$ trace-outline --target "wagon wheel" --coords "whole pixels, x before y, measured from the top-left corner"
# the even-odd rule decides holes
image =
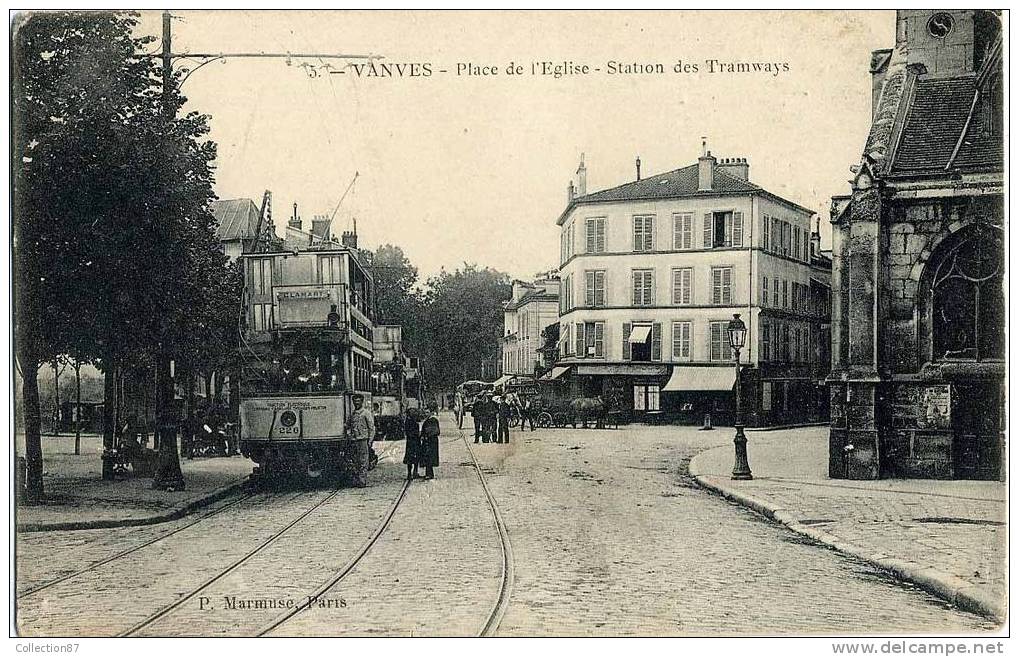
[[[538,427],[543,428],[547,428],[551,427],[553,423],[553,419],[551,414],[547,412],[542,412],[538,415],[536,423]]]
[[[565,427],[569,418],[563,413],[557,413],[554,419],[554,423],[556,427],[561,428]]]

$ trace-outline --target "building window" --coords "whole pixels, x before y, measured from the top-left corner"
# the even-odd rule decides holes
[[[677,250],[692,249],[692,213],[679,213],[673,215],[673,238],[673,249]]]
[[[797,259],[801,259],[801,253],[800,249],[801,241],[801,232],[799,226],[793,226],[793,257]]]
[[[1005,321],[1003,287],[1003,244],[999,231],[987,229],[977,231],[950,249],[938,265],[932,280],[931,294],[933,353],[934,360],[949,359],[982,360],[1003,358]]]
[[[633,306],[649,306],[654,304],[654,270],[633,270]]]
[[[731,355],[726,332],[727,322],[711,322],[709,326],[710,340],[709,359],[712,361],[726,361],[730,359]]]
[[[605,271],[587,271],[585,274],[585,305],[591,307],[600,307],[605,306],[606,302],[605,289]]]
[[[318,283],[325,285],[338,284],[342,282],[342,256],[319,256],[318,261]]]
[[[639,252],[645,252],[654,250],[654,215],[639,215],[633,217],[633,250]]]
[[[767,306],[769,301],[769,285],[767,277],[762,277],[762,283],[761,306]]]
[[[760,327],[761,337],[760,352],[762,361],[771,361],[771,327],[769,323],[765,322],[761,322]]]
[[[704,248],[742,247],[743,219],[743,212],[722,211],[704,214]]]
[[[253,327],[254,331],[259,332],[267,331],[272,329],[273,323],[272,304],[253,304]]]
[[[604,322],[577,322],[575,326],[576,352],[578,357],[583,358],[604,358]]]
[[[797,363],[801,362],[801,330],[797,327],[792,328],[792,346],[793,344],[792,362]]]
[[[661,323],[656,322],[652,323],[623,323],[623,360],[639,362],[661,361],[661,348],[662,338]]]
[[[791,309],[796,312],[798,305],[798,283],[794,281],[791,284]]]
[[[687,361],[691,360],[691,330],[692,324],[688,321],[674,321],[672,324],[672,352],[674,361]]]
[[[780,359],[784,362],[789,362],[790,358],[790,328],[786,324],[782,329],[781,354]]]
[[[712,269],[712,292],[711,297],[713,305],[732,305],[732,267],[716,267]]]
[[[692,268],[680,268],[672,270],[673,288],[673,304],[678,305],[689,305],[692,301]]]
[[[605,251],[605,218],[588,218],[586,221],[586,253],[601,253]]]
[[[252,260],[254,290],[254,294],[259,295],[267,295],[271,293],[273,268],[273,258],[256,258]]]
[[[768,251],[770,247],[770,230],[771,218],[767,215],[763,215],[762,224],[762,248],[764,251]]]
[[[773,384],[769,381],[762,382],[762,400],[761,405],[762,411],[768,412],[772,410],[772,388]]]
[[[788,308],[789,297],[788,296],[788,281],[783,279],[782,284],[782,308]]]
[[[783,250],[783,255],[789,256],[791,254],[792,242],[791,236],[792,236],[791,224],[783,221],[783,231],[784,235]]]
[[[656,411],[660,410],[660,386],[656,385],[634,385],[634,411]]]

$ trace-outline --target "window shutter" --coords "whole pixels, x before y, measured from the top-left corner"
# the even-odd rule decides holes
[[[595,356],[600,358],[604,356],[604,322],[599,322],[594,324],[594,338]]]
[[[594,305],[599,306],[605,305],[605,284],[604,282],[605,272],[594,272]]]
[[[661,361],[662,341],[662,329],[660,321],[652,324],[651,360],[658,361]]]
[[[582,358],[586,356],[584,324],[579,322],[575,324],[576,328],[576,333],[575,337],[576,341],[576,352],[578,357]]]
[[[766,215],[763,215],[762,224],[762,247],[764,251],[768,251],[770,242],[769,238],[770,234],[770,217]]]
[[[683,294],[682,303],[687,304],[691,304],[691,297],[692,283],[691,279],[692,273],[692,269],[684,269],[682,277]]]
[[[762,277],[761,300],[761,305],[765,307],[768,303],[768,277]]]
[[[644,251],[652,251],[654,248],[654,218],[650,216],[644,218],[645,225],[644,232],[645,247]]]
[[[683,232],[683,215],[673,215],[673,249],[677,250],[682,248]]]
[[[646,279],[647,299],[649,305],[655,305],[655,294],[654,271],[645,272]]]
[[[712,248],[713,242],[713,228],[712,213],[704,213],[703,236],[703,248]]]
[[[595,282],[596,276],[595,272],[585,272],[585,305],[590,307],[595,305]]]
[[[640,305],[641,301],[641,272],[635,270],[632,274],[633,293],[632,291],[632,305]]]
[[[605,219],[600,219],[596,221],[597,229],[597,233],[596,248],[599,253],[604,252],[606,247],[605,242]]]
[[[732,304],[732,268],[725,268],[722,270],[723,276],[723,299],[722,304]]]
[[[722,274],[720,269],[712,269],[712,305],[721,305],[721,296]]]
[[[627,361],[631,360],[631,351],[629,341],[629,337],[631,330],[631,324],[623,322],[622,349],[622,360]]]
[[[742,247],[743,243],[743,212],[736,212],[733,214],[732,229],[732,246],[737,247]]]
[[[725,215],[724,226],[724,246],[734,246],[733,237],[733,216],[730,212]]]

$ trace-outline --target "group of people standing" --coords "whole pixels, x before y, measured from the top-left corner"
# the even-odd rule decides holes
[[[423,467],[425,471],[424,479],[429,480],[434,479],[434,467],[439,465],[439,441],[440,429],[435,406],[433,402],[422,422],[422,414],[419,409],[411,408],[404,412],[403,427],[405,442],[405,452],[403,462],[407,468],[407,479],[421,478],[419,468]]]
[[[531,431],[534,431],[534,419],[531,415],[529,400],[522,406],[507,395],[501,396],[495,396],[490,392],[484,392],[475,401],[471,409],[475,430],[475,443],[483,442],[510,443],[510,435],[509,430],[512,418],[515,411],[519,413],[521,418],[521,430],[529,418]]]

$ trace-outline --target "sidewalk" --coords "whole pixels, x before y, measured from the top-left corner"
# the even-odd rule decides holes
[[[181,459],[181,464],[186,486],[185,491],[171,492],[151,489],[152,479],[131,477],[108,482],[101,478],[101,463],[102,441],[99,435],[82,435],[81,455],[74,456],[74,435],[43,436],[45,504],[35,506],[18,506],[16,510],[17,531],[41,531],[63,529],[87,529],[149,524],[174,519],[223,497],[240,487],[251,472],[254,464],[241,456],[212,458]],[[18,435],[16,448],[19,456],[24,454],[24,436]]]
[[[734,481],[730,478],[734,457],[732,444],[704,451],[692,460],[688,469],[700,485],[753,509],[822,544],[868,562],[964,608],[1004,621],[1007,590],[1007,532],[1006,485],[999,482],[912,480],[849,481],[827,478],[827,430],[815,427],[749,435],[749,461],[755,477],[753,481]]]

